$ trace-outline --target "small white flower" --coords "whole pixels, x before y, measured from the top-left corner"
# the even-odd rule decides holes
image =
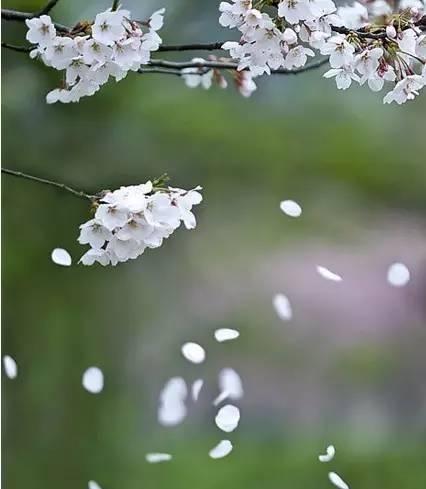
[[[106,11],[96,15],[95,21],[92,27],[92,35],[95,40],[105,45],[110,46],[121,39],[125,34],[125,28],[123,24],[123,11]]]
[[[306,0],[282,0],[278,5],[278,15],[285,18],[290,24],[296,24],[302,20],[305,20],[309,18],[310,14],[309,8]]]
[[[345,35],[337,34],[326,41],[321,50],[321,54],[329,55],[329,61],[332,68],[340,68],[346,66],[350,66],[353,60],[355,50],[354,46],[347,41]]]
[[[37,44],[41,47],[47,47],[52,43],[56,36],[56,30],[51,20],[50,16],[43,15],[38,18],[27,19],[25,22],[29,29],[26,35],[26,39],[33,44]]]
[[[127,210],[111,204],[101,204],[97,209],[95,215],[96,220],[102,224],[106,228],[111,231],[118,227],[122,227],[128,222],[129,218],[129,214]]]
[[[59,70],[67,68],[71,63],[73,59],[78,56],[78,52],[72,39],[68,37],[61,37],[57,36],[47,47],[45,53],[45,57],[49,65]]]
[[[412,100],[419,94],[419,90],[425,85],[425,80],[419,75],[409,75],[401,80],[396,84],[395,88],[386,94],[383,100],[384,103],[390,103],[394,101],[398,104],[404,103],[408,100]]]
[[[337,88],[344,90],[351,86],[352,80],[360,82],[360,77],[354,73],[351,67],[345,66],[344,67],[335,69],[331,69],[324,74],[323,77],[328,78],[335,77],[336,83]]]

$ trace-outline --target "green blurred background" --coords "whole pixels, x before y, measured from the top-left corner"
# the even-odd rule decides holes
[[[196,210],[199,226],[192,232],[180,230],[160,248],[115,268],[85,267],[76,264],[85,249],[77,243],[78,226],[90,217],[87,203],[63,192],[8,176],[3,177],[3,354],[11,354],[20,366],[17,380],[3,379],[3,484],[9,489],[85,488],[91,478],[105,489],[208,489],[222,486],[235,489],[328,489],[327,470],[335,470],[356,489],[420,489],[426,487],[426,363],[424,357],[426,334],[426,225],[425,95],[402,107],[383,106],[379,95],[355,88],[343,93],[317,72],[295,77],[262,77],[257,93],[245,100],[233,89],[188,89],[178,77],[130,74],[123,82],[106,84],[99,93],[74,105],[45,105],[44,96],[60,80],[57,73],[19,53],[3,52],[3,165],[93,191],[144,181],[168,171],[172,185],[187,188],[203,185],[204,202]],[[161,35],[166,43],[225,40],[234,34],[218,26],[217,1],[169,0],[161,1],[125,1],[136,18],[145,18],[158,7],[167,6],[166,23]],[[242,375],[245,391],[240,428],[229,436],[236,448],[224,460],[212,461],[206,454],[224,436],[214,425],[217,372],[223,367],[233,367]],[[157,396],[168,377],[182,374],[189,383],[201,376],[206,382],[197,404],[190,404],[186,422],[175,428],[162,428],[156,421]],[[61,1],[52,17],[68,25],[106,9],[108,2]],[[81,388],[81,373],[92,364],[104,369],[105,390],[94,397]],[[409,265],[413,280],[402,290],[386,284],[386,267],[396,260]],[[189,365],[180,355],[180,345],[187,340],[204,344],[208,358],[202,366]],[[276,317],[271,299],[276,292],[287,293],[293,304],[294,320],[285,324]],[[305,208],[301,219],[293,220],[279,211],[280,200],[295,199]],[[54,247],[65,247],[76,263],[69,269],[52,264],[49,256]],[[240,340],[223,344],[215,343],[212,332],[220,326],[240,329]],[[145,452],[166,451],[175,456],[169,464],[149,465],[144,461]],[[341,284],[323,281],[314,270],[319,263],[345,276]],[[24,25],[3,25],[3,40],[22,44]],[[329,442],[337,446],[337,456],[329,467],[317,462],[317,456]],[[32,11],[40,7],[40,1],[5,1],[2,6]],[[192,55],[163,55],[162,59],[186,59]]]

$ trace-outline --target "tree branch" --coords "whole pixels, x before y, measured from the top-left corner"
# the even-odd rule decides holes
[[[14,51],[28,53],[33,49],[31,46],[21,46],[10,44],[5,42],[1,42],[1,46],[2,48],[6,48]]]
[[[31,13],[18,11],[10,9],[1,9],[1,19],[8,21],[24,22],[28,19],[31,19],[40,15],[39,12]],[[70,28],[64,25],[57,23],[53,23],[57,31],[61,32],[66,33],[70,32]]]
[[[63,183],[57,182],[27,174],[20,171],[13,170],[5,168],[1,168],[1,172],[6,174],[25,179],[35,182],[52,186],[61,189],[70,193],[75,196],[80,198],[87,199],[93,202],[98,197],[95,195],[91,195],[81,190],[75,189]]]
[[[154,59],[149,62],[148,66],[159,67],[177,70],[182,70],[188,68],[199,68],[222,69],[238,70],[238,64],[233,62],[210,61],[198,62],[191,61],[183,62],[176,62],[158,59]],[[297,74],[315,69],[327,63],[329,59],[325,58],[317,62],[311,63],[302,67],[291,70],[287,69],[283,69],[272,70],[270,74],[283,74],[288,75]],[[137,72],[141,73],[145,70],[142,68]]]
[[[158,50],[162,52],[177,52],[198,50],[209,51],[218,50],[222,50],[222,46],[226,40],[221,42],[203,43],[198,43],[175,45],[161,45]]]
[[[49,13],[56,5],[59,1],[60,0],[51,0],[46,4],[47,5],[40,10],[40,11],[33,15],[38,16],[45,15]]]

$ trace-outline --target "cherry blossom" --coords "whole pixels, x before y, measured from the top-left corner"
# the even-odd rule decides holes
[[[187,229],[194,229],[196,225],[196,219],[192,211],[192,207],[202,202],[202,197],[199,191],[201,187],[188,191],[172,187],[155,189],[149,180],[146,184],[125,187],[104,193],[96,203],[96,210],[93,218],[80,226],[79,244],[88,244],[91,248],[81,257],[80,262],[85,265],[92,265],[97,262],[104,266],[109,264],[113,265],[138,257],[148,248],[157,248],[183,223]]]
[[[84,28],[81,34],[76,36],[71,33],[62,33],[58,34],[49,16],[43,15],[38,18],[33,18],[26,21],[28,29],[27,38],[35,47],[29,55],[33,58],[38,57],[44,64],[60,71],[65,70],[64,85],[49,92],[46,97],[46,102],[50,104],[58,102],[66,103],[77,102],[84,96],[90,96],[96,93],[111,77],[118,81],[124,78],[128,71],[136,71],[143,65],[149,64],[151,51],[157,51],[162,42],[161,38],[157,32],[163,25],[164,9],[158,10],[145,22],[131,20],[131,13],[127,10],[119,9],[114,11],[109,10],[97,14],[93,23]]]
[[[221,13],[219,23],[223,26],[240,31],[240,42],[228,41],[222,46],[238,64],[238,71],[248,70],[253,78],[281,69],[293,70],[302,68],[307,65],[308,59],[317,53],[327,57],[330,67],[324,74],[324,78],[335,78],[337,89],[346,90],[355,82],[374,91],[381,91],[387,82],[394,85],[384,98],[384,103],[395,102],[399,104],[415,98],[426,83],[426,38],[422,17],[425,11],[424,2],[413,0],[400,1],[398,6],[387,0],[373,0],[365,3],[355,2],[337,7],[333,0],[282,0],[268,5],[264,12],[263,2],[252,8],[251,2],[235,1],[231,3],[223,2],[219,9]]]

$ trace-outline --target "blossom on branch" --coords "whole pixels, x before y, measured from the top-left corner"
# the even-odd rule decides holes
[[[114,265],[118,263],[137,258],[148,248],[157,248],[183,223],[188,230],[196,227],[196,220],[191,208],[202,201],[202,196],[198,191],[200,187],[187,191],[173,187],[161,188],[154,187],[151,181],[144,184],[124,187],[111,192],[109,191],[99,198],[94,218],[81,225],[78,240],[80,244],[87,244],[91,247],[79,260],[85,265],[91,265],[97,262],[105,266],[109,264]]]
[[[39,18],[26,19],[28,29],[27,40],[36,46],[29,56],[40,58],[46,65],[61,71],[65,70],[64,83],[62,87],[53,90],[46,95],[47,103],[61,102],[66,103],[79,101],[81,97],[93,95],[111,78],[119,81],[125,77],[128,71],[137,71],[141,66],[149,63],[151,52],[157,50],[162,42],[157,32],[163,26],[163,16],[165,9],[158,10],[146,21],[131,20],[131,15],[128,10],[121,9],[113,11],[108,10],[97,15],[93,23],[81,22],[69,32],[58,34],[49,16],[43,15]]]
[[[225,27],[238,29],[240,33],[240,42],[231,41],[225,42],[222,47],[237,61],[239,71],[248,70],[253,78],[280,69],[291,70],[305,66],[309,56],[314,56],[314,50],[328,57],[331,69],[324,74],[326,78],[334,77],[338,89],[347,89],[353,81],[379,92],[387,81],[395,86],[384,98],[385,103],[394,102],[400,104],[415,97],[426,83],[426,36],[423,32],[426,28],[425,4],[417,0],[403,0],[394,13],[395,3],[388,0],[366,0],[337,8],[333,0],[289,0],[252,2],[248,0],[233,0],[232,3],[222,2],[219,7],[220,12],[219,23]]]

